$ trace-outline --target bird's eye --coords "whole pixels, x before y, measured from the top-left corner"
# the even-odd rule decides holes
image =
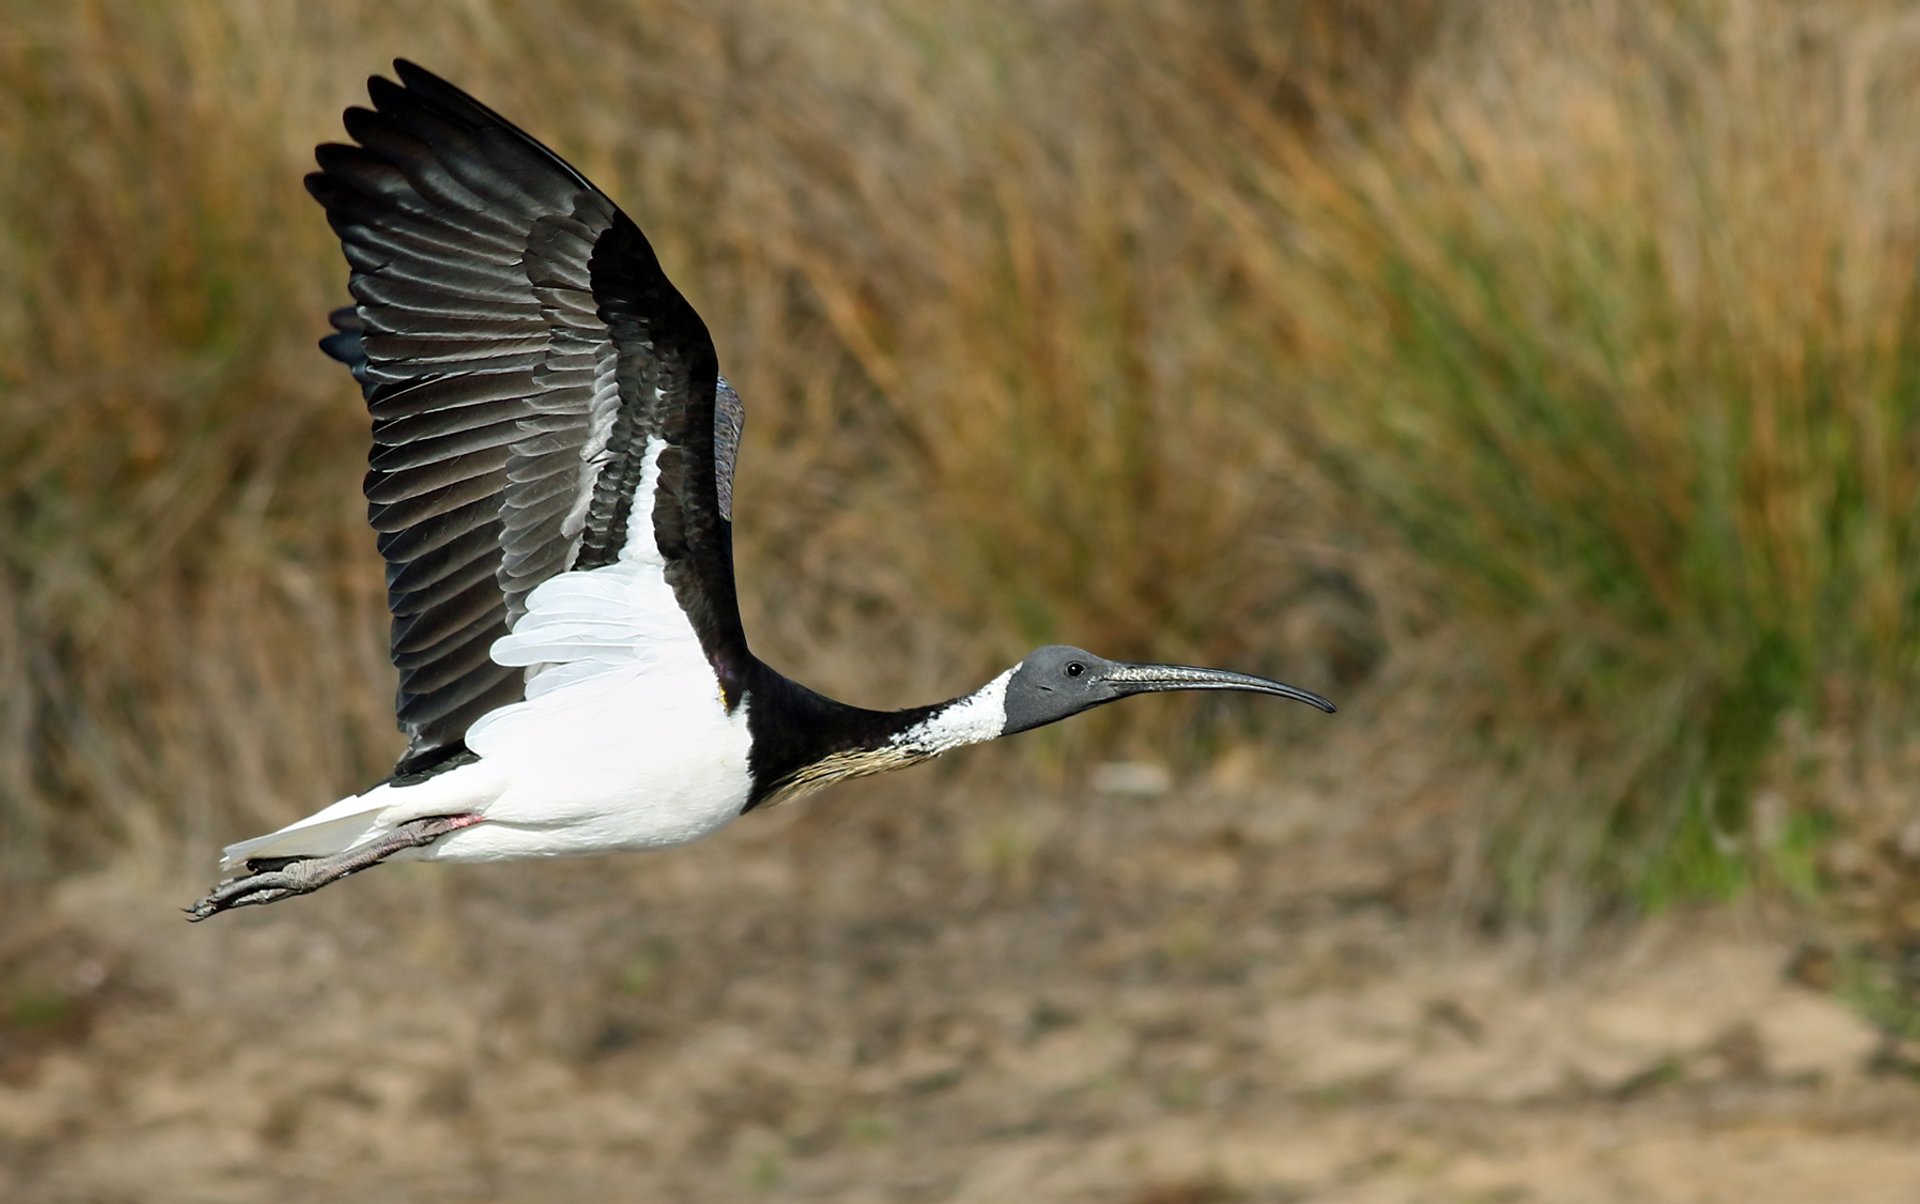
[[[1081,663],[1076,661],[1070,662],[1065,666],[1065,672],[1068,677],[1072,678],[1076,678],[1082,675],[1085,671],[1085,666]]]

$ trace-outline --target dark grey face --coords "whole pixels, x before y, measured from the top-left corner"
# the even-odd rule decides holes
[[[1228,671],[1184,666],[1114,662],[1075,647],[1058,645],[1039,648],[1019,664],[1008,683],[1005,699],[1007,735],[1055,722],[1096,706],[1140,693],[1198,689],[1235,690],[1285,697],[1308,703],[1330,713],[1337,708],[1322,697],[1276,681]]]

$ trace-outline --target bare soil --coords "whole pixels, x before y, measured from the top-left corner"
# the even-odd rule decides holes
[[[1477,938],[1434,913],[1418,834],[1390,836],[1314,796],[1214,789],[1013,802],[1002,792],[922,775],[750,820],[701,846],[653,856],[482,868],[390,866],[303,900],[188,926],[175,909],[206,884],[177,867],[91,875],[8,911],[0,952],[0,1199],[16,1204],[480,1200],[1360,1202],[1827,1202],[1920,1201],[1920,1092],[1909,1077],[1874,1070],[1881,1036],[1851,1009],[1786,974],[1792,941],[1739,916],[1671,917],[1610,941],[1553,975],[1515,937]],[[1156,775],[1117,774],[1112,782],[1152,789]]]

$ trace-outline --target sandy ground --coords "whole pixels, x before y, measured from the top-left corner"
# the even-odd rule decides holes
[[[174,911],[204,882],[149,872],[71,880],[40,904],[12,907],[0,937],[0,1201],[31,1202],[716,1200],[1229,1202],[1798,1202],[1920,1201],[1920,1091],[1910,1077],[1873,1071],[1878,1034],[1848,1008],[1786,975],[1792,941],[1730,916],[1671,918],[1606,943],[1568,971],[1548,976],[1514,939],[1482,940],[1438,921],[1394,844],[1311,797],[1199,790],[1015,804],[999,792],[924,776],[773,814],[676,854],[504,867],[390,866],[307,899],[190,927]]]

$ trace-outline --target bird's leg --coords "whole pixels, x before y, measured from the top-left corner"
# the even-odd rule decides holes
[[[373,843],[326,856],[285,859],[248,860],[248,874],[223,881],[206,896],[185,910],[192,923],[236,907],[265,904],[317,890],[325,885],[378,864],[399,851],[428,845],[449,833],[481,821],[477,813],[423,818],[403,823]]]

